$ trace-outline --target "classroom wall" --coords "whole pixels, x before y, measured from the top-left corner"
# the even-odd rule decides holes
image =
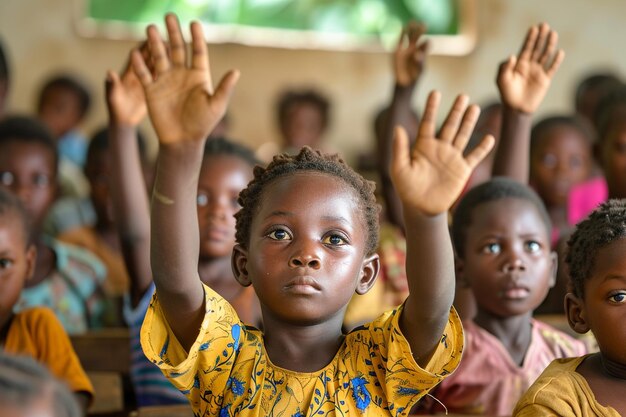
[[[539,113],[567,111],[571,108],[573,89],[580,77],[593,68],[609,68],[626,75],[626,26],[622,23],[626,12],[626,2],[619,0],[532,0],[518,1],[496,0],[476,0],[479,34],[477,47],[470,55],[462,57],[433,56],[429,58],[427,69],[415,98],[416,107],[423,102],[428,90],[436,87],[443,92],[443,102],[446,107],[458,92],[466,92],[478,104],[496,96],[495,74],[498,63],[510,54],[516,52],[529,25],[545,20],[559,31],[561,47],[566,50],[566,59]],[[328,137],[332,147],[351,155],[372,149],[371,119],[373,115],[389,98],[391,90],[390,57],[386,54],[283,50],[227,44],[210,46],[214,77],[218,78],[229,68],[240,68],[242,76],[232,101],[231,111],[233,136],[255,147],[277,139],[273,107],[276,96],[284,87],[305,85],[320,88],[333,100],[332,125]],[[10,108],[24,113],[33,109],[37,90],[46,75],[55,71],[70,69],[80,72],[94,87],[95,105],[84,128],[87,133],[106,121],[102,87],[105,70],[120,68],[134,42],[81,38],[75,33],[73,25],[73,0],[1,0],[0,5],[0,35],[9,51],[13,74]]]

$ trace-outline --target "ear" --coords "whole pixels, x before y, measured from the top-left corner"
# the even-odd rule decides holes
[[[380,259],[378,254],[374,254],[364,259],[361,271],[361,275],[357,283],[357,286],[355,290],[356,294],[362,295],[368,292],[374,284],[379,273],[380,269]]]
[[[564,300],[564,306],[570,328],[580,334],[587,333],[590,329],[586,319],[586,313],[583,300],[572,293],[567,293]]]
[[[455,253],[455,267],[456,283],[458,287],[463,288],[470,288],[469,282],[464,274],[464,261],[459,257]]]
[[[33,276],[35,271],[37,256],[37,252],[35,244],[29,244],[26,250],[26,274],[25,281],[29,281]]]
[[[249,277],[246,265],[247,265],[247,250],[237,243],[233,248],[231,260],[231,265],[235,279],[243,286],[246,287],[251,285],[251,281]]]
[[[551,274],[549,284],[549,288],[553,288],[556,283],[558,267],[558,256],[556,252],[553,250],[550,254],[551,270]]]

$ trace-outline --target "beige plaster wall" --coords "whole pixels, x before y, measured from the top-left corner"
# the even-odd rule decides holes
[[[498,62],[517,49],[528,25],[545,20],[560,32],[562,46],[566,51],[566,59],[540,112],[566,111],[571,107],[572,91],[579,77],[592,68],[607,67],[624,74],[626,70],[626,2],[619,0],[507,0],[477,0],[479,35],[477,48],[470,55],[462,57],[430,56],[427,71],[415,99],[416,104],[423,102],[428,90],[434,88],[442,90],[446,107],[457,92],[466,92],[479,103],[496,96],[494,78]],[[328,138],[333,147],[351,154],[367,150],[372,146],[371,117],[389,97],[391,89],[389,57],[385,54],[300,51],[228,45],[211,45],[211,56],[215,78],[231,67],[239,68],[243,75],[231,105],[233,136],[256,147],[277,138],[272,107],[276,96],[286,86],[308,85],[320,88],[332,98],[334,107],[333,122]],[[36,90],[46,75],[56,70],[71,69],[79,72],[94,86],[95,106],[84,127],[87,132],[106,121],[102,96],[102,81],[106,68],[120,68],[133,42],[80,38],[74,30],[72,15],[72,0],[0,0],[0,36],[9,50],[14,75],[9,107],[16,111],[30,111],[34,106]]]

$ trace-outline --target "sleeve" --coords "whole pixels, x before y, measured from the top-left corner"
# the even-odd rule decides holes
[[[201,401],[200,395],[208,390],[215,392],[224,390],[245,336],[246,331],[232,306],[218,294],[208,287],[204,285],[205,299],[205,315],[199,333],[189,352],[185,351],[177,340],[167,322],[156,294],[153,296],[141,329],[141,343],[144,353],[149,360],[157,365],[174,386],[187,396],[193,405]],[[203,374],[202,378],[197,377],[199,373]]]
[[[441,336],[440,341],[428,364],[423,368],[416,363],[412,354],[410,345],[400,329],[399,318],[403,310],[403,305],[396,310],[383,316],[369,325],[373,350],[370,348],[371,361],[364,361],[373,369],[388,401],[393,404],[396,409],[409,407],[414,404],[447,376],[456,369],[460,361],[464,343],[462,325],[460,320],[454,308],[451,309],[448,322]]]
[[[64,329],[52,311],[44,308],[37,308],[33,315],[31,325],[33,329],[32,333],[36,343],[40,348],[37,359],[41,362],[47,365],[51,372],[58,378],[66,382],[72,391],[77,392],[83,392],[87,394],[93,399],[94,391],[93,387],[84,370]]]
[[[513,415],[515,417],[539,417],[558,416],[562,415],[558,414],[553,410],[551,408],[544,405],[536,404],[529,404],[520,408],[516,409]]]

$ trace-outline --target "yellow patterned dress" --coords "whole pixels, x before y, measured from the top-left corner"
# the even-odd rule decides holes
[[[271,416],[280,417],[329,416],[406,416],[412,406],[432,388],[455,369],[460,361],[463,344],[462,325],[455,311],[451,310],[449,321],[440,339],[440,343],[428,365],[423,370],[414,361],[407,341],[400,330],[398,321],[402,307],[384,314],[373,322],[355,329],[349,333],[332,361],[321,370],[309,373],[294,372],[273,365],[264,348],[262,331],[242,324],[231,306],[217,293],[205,286],[206,313],[198,336],[188,354],[179,344],[168,325],[155,295],[148,310],[142,329],[141,338],[142,347],[147,358],[159,366],[167,378],[188,397],[196,416]]]

